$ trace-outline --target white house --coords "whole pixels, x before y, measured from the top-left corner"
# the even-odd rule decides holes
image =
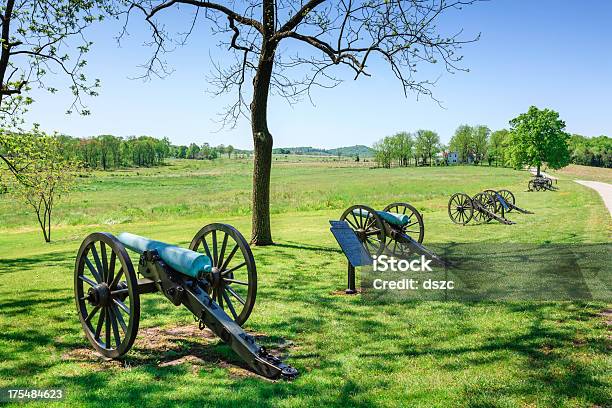
[[[458,152],[454,151],[450,152],[448,152],[448,157],[447,155],[448,163],[451,164],[457,164],[459,161],[458,156]]]

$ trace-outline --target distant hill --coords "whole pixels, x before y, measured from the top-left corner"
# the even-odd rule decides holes
[[[297,147],[277,148],[273,149],[273,154],[284,154],[307,155],[337,156],[353,157],[357,155],[361,157],[370,157],[374,155],[374,151],[370,147],[363,145],[356,145],[354,146],[342,147],[330,149],[324,149],[309,147]]]

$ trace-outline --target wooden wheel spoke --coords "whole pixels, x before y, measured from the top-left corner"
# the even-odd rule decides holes
[[[96,285],[96,282],[93,281],[87,277],[83,275],[79,275],[79,279],[87,283],[92,287]]]
[[[116,317],[125,335],[127,332],[127,326],[124,319],[123,318],[116,305],[111,305],[111,306]]]
[[[130,308],[127,307],[124,302],[121,301],[115,298],[112,299],[112,300],[115,304],[116,305],[129,316],[130,314]]]
[[[91,250],[90,250],[94,259],[96,265],[96,269],[99,273],[99,276],[101,276],[101,280],[99,281],[103,281],[104,273],[104,271],[101,264],[99,256],[96,249],[95,243],[94,242],[91,246]]]
[[[121,338],[120,338],[118,326],[116,317],[112,307],[109,307],[108,311],[109,311],[112,330],[114,339],[115,339],[115,343],[117,348],[120,346],[121,342]]]
[[[219,255],[218,264],[220,266],[224,264],[223,259],[225,254],[225,250],[227,245],[228,238],[228,234],[226,233],[225,232],[221,248]]]
[[[217,287],[217,302],[222,309],[226,309],[224,307],[223,299],[222,295],[224,291],[223,292],[223,287],[219,287],[218,289]]]
[[[213,256],[213,264],[214,266],[218,266],[218,262],[217,243],[217,239],[216,230],[213,230],[212,233]]]
[[[359,220],[358,220],[356,215],[353,213],[355,212],[351,212],[351,214],[355,222],[355,229],[360,229],[360,224]]]
[[[241,268],[247,265],[246,261],[245,261],[234,267],[225,271],[221,272],[221,275],[224,276],[228,275]]]
[[[100,242],[101,255],[102,265],[102,276],[105,282],[109,283],[109,275],[108,260],[107,256],[106,245],[104,242]]]
[[[90,322],[92,318],[93,318],[100,308],[100,306],[95,306],[88,315],[85,319],[85,322],[88,323]]]
[[[225,289],[233,296],[244,306],[246,303],[246,302],[234,289],[229,286],[226,286]]]
[[[206,238],[205,236],[201,238],[203,239],[201,240],[205,250],[207,257],[211,259],[211,262],[214,262],[213,258],[212,258],[208,244],[206,240]]]
[[[105,328],[105,345],[107,349],[111,348],[110,343],[111,345],[111,332],[110,313],[107,307],[105,315],[106,319]]]
[[[102,310],[98,319],[98,321],[96,329],[94,338],[99,339],[100,339],[101,330],[105,319],[105,309],[102,309]]]
[[[376,230],[372,230],[365,233],[366,236],[378,235],[381,231],[380,229],[374,229]]]
[[[234,247],[232,250],[225,261],[224,262],[221,268],[221,270],[222,270],[226,269],[239,247],[236,243]]]
[[[355,230],[360,229],[357,226],[352,223],[348,217],[344,220],[348,222],[351,227]]]
[[[102,282],[102,278],[99,273],[88,258],[89,257],[85,256],[85,262],[88,268],[96,280],[98,284]]]
[[[113,252],[111,252],[109,268],[107,282],[112,289],[112,284],[114,280],[115,267],[116,261],[116,254],[113,250]]]
[[[222,290],[222,294],[224,299],[233,317],[236,319],[238,318],[238,314],[236,312],[230,299],[225,290]]]
[[[117,287],[118,284],[120,280],[123,275],[123,268],[121,268],[118,272],[116,276],[114,278],[110,286],[112,288]]]
[[[248,284],[249,283],[238,280],[226,278],[222,279],[226,282],[233,283],[241,285],[248,286]]]

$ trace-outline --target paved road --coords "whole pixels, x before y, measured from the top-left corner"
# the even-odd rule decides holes
[[[607,183],[594,181],[574,180],[576,182],[583,185],[593,189],[597,191],[600,195],[609,211],[612,217],[612,185]]]
[[[553,180],[557,180],[557,178],[548,174],[543,171],[540,171],[540,174],[545,177],[547,177]],[[537,173],[537,169],[535,168],[530,168],[529,171],[534,175],[538,174]]]

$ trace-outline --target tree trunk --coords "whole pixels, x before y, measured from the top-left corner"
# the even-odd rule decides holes
[[[540,165],[538,162],[537,167],[537,176],[540,176]]]
[[[269,245],[273,244],[270,221],[270,179],[272,156],[273,139],[268,129],[267,120],[267,104],[275,50],[274,45],[265,43],[259,61],[257,72],[253,82],[254,86],[253,99],[251,103],[251,114],[252,132],[254,143],[254,161],[252,207],[253,207],[251,245]]]

